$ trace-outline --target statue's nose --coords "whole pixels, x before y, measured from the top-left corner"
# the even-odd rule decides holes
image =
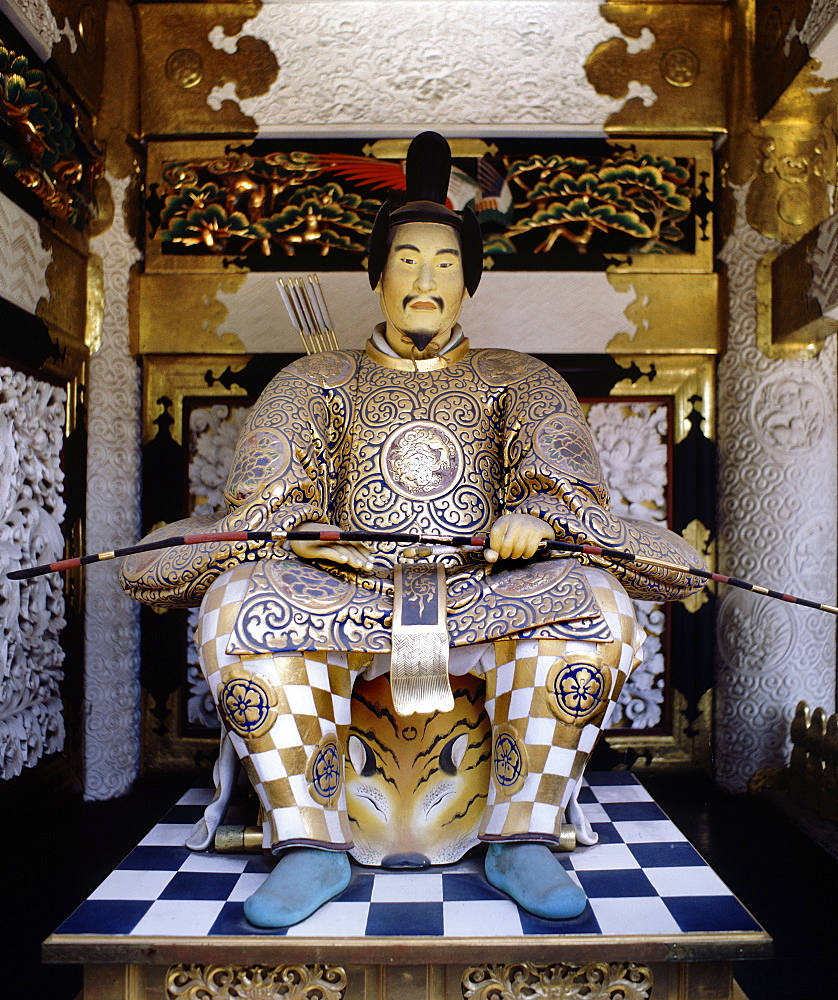
[[[429,291],[435,287],[435,281],[433,269],[429,264],[426,263],[421,266],[414,283],[417,290],[424,291]]]
[[[430,860],[423,854],[416,852],[408,852],[404,853],[396,853],[385,856],[380,863],[382,867],[395,868],[415,868],[426,867],[431,864]]]

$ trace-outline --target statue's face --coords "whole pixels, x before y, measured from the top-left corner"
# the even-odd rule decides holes
[[[432,357],[448,340],[467,294],[465,287],[459,238],[455,230],[443,224],[418,222],[403,224],[396,229],[379,286],[382,307],[387,323],[386,338],[391,347],[402,357]]]

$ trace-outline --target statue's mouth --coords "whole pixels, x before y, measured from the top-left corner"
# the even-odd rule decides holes
[[[433,296],[422,297],[411,295],[406,295],[402,302],[402,307],[406,309],[423,310],[434,311],[438,309],[441,313],[444,307],[444,303],[442,298],[438,296]]]

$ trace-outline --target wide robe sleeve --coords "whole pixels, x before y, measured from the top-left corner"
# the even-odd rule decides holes
[[[626,550],[638,555],[701,568],[705,565],[697,551],[683,539],[659,524],[619,516],[610,512],[610,500],[594,445],[580,406],[566,382],[551,368],[533,360],[529,373],[509,386],[506,413],[505,450],[506,471],[505,510],[537,516],[554,528],[556,539]],[[631,597],[655,601],[684,599],[704,586],[704,580],[696,575],[585,556],[585,561],[602,566],[617,576]]]
[[[327,373],[337,367],[343,375],[354,370],[354,358],[344,353],[322,356],[319,367],[306,357],[284,369],[272,380],[250,412],[238,441],[224,493],[228,511],[223,515],[201,515],[171,524],[151,533],[144,541],[190,533],[217,533],[240,530],[290,530],[305,521],[325,521],[333,477],[330,420],[337,404]],[[237,563],[265,558],[287,558],[287,551],[272,543],[244,542],[207,542],[196,545],[179,546],[129,557],[121,565],[120,582],[124,590],[136,599],[159,606],[196,606],[213,580]]]

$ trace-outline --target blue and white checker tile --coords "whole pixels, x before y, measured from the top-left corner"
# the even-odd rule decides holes
[[[552,921],[529,915],[484,879],[481,859],[468,856],[456,864],[413,871],[391,871],[354,864],[350,887],[306,920],[292,927],[269,931],[253,928],[244,917],[241,903],[258,887],[276,862],[270,855],[194,853],[181,846],[212,795],[211,789],[195,788],[186,793],[116,869],[58,929],[55,934],[79,934],[182,937],[235,935],[348,938],[369,936],[496,937],[590,934],[675,936],[692,932],[759,932],[763,930],[629,772],[589,773],[579,799],[599,838],[599,844],[558,855],[571,876],[585,889],[590,904],[577,919]]]

